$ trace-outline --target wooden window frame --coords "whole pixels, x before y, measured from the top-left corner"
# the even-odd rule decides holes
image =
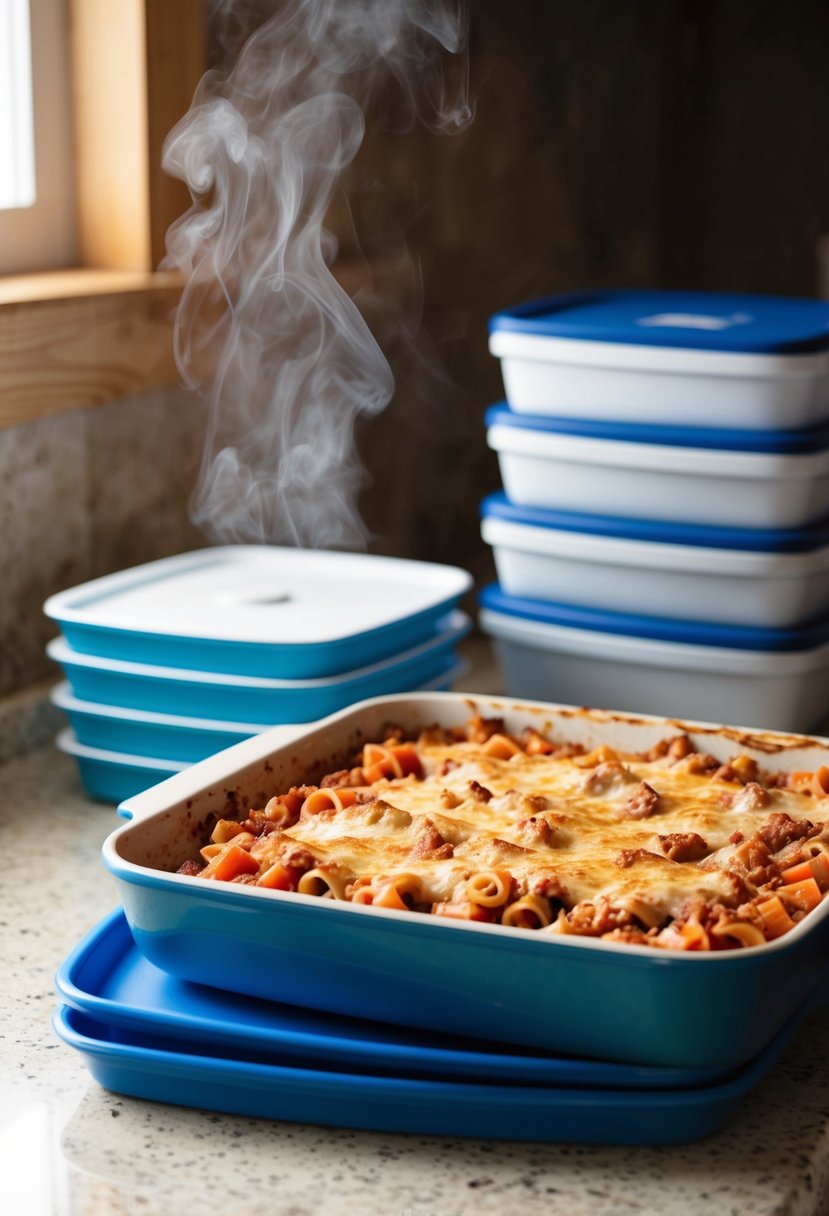
[[[24,423],[68,409],[84,408],[178,381],[172,354],[172,316],[182,287],[178,275],[158,271],[168,226],[190,203],[185,186],[161,171],[161,147],[166,134],[187,110],[206,63],[206,20],[202,0],[68,0],[73,89],[79,265],[73,269],[0,277],[0,428]]]

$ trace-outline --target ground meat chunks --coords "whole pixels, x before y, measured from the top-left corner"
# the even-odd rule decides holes
[[[626,909],[613,906],[607,898],[600,896],[595,902],[583,901],[575,905],[566,917],[567,923],[575,933],[587,936],[599,936],[629,926],[638,927],[633,914]]]
[[[738,845],[730,862],[730,868],[755,887],[767,884],[779,876],[781,864],[774,856],[789,845],[797,841],[809,839],[823,831],[823,824],[814,824],[807,819],[794,820],[784,812],[775,812],[755,834]]]
[[[412,861],[428,858],[437,860],[452,857],[454,850],[453,845],[445,840],[431,820],[427,817],[424,822],[424,830],[418,838],[408,857]]]
[[[652,787],[645,782],[641,782],[633,792],[625,805],[625,813],[629,818],[640,819],[650,816],[655,810],[659,802],[659,795]]]
[[[586,793],[592,796],[602,796],[614,790],[620,789],[635,780],[630,771],[617,761],[611,760],[598,764],[593,771],[587,774],[583,780],[582,787]]]
[[[721,768],[719,761],[714,756],[704,753],[691,753],[682,759],[681,763],[686,770],[690,773],[711,775]]]
[[[700,860],[709,853],[709,845],[698,833],[689,832],[687,833],[672,833],[659,837],[660,845],[664,854],[669,860],[677,862],[691,862]]]
[[[320,783],[320,788],[341,788],[350,785],[352,781],[352,772],[355,770],[347,769],[342,769],[323,777]]]
[[[661,862],[665,860],[662,856],[644,848],[622,849],[615,859],[615,864],[621,868],[628,868],[641,860],[656,860]]]
[[[180,865],[176,873],[188,876],[198,876],[204,868],[204,863],[189,859]]]
[[[484,744],[495,734],[505,734],[505,725],[502,718],[485,718],[478,716],[471,719],[466,728],[466,734],[469,741],[478,744]]]
[[[645,761],[650,762],[663,758],[667,758],[669,763],[673,764],[689,755],[693,750],[693,745],[687,735],[680,735],[667,739],[662,739],[647,751],[640,754],[640,758]]]
[[[521,745],[524,751],[529,755],[548,755],[554,752],[555,748],[554,744],[537,731],[530,727],[526,727],[522,733],[520,739]]]
[[[776,853],[793,841],[808,839],[820,833],[823,828],[823,824],[814,824],[807,819],[796,821],[786,814],[781,812],[775,812],[770,817],[767,823],[758,831],[757,835],[768,847],[772,853]]]
[[[486,803],[490,801],[493,796],[492,792],[487,788],[475,780],[469,781],[469,787],[471,795],[475,800]]]
[[[528,846],[536,848],[545,847],[555,847],[562,842],[562,832],[542,815],[535,815],[518,820],[516,828]]]

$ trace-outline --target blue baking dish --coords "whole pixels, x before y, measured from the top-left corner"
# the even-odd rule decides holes
[[[662,951],[586,938],[545,936],[507,928],[411,914],[182,876],[173,872],[228,803],[238,810],[261,803],[275,792],[339,767],[361,742],[382,737],[391,720],[413,734],[435,723],[460,727],[474,714],[504,717],[506,729],[519,734],[528,724],[591,748],[601,743],[639,752],[685,729],[698,749],[727,761],[739,749],[757,757],[766,769],[815,769],[829,760],[829,741],[728,728],[462,694],[410,694],[376,698],[300,730],[274,729],[199,764],[121,807],[133,820],[110,835],[103,847],[103,862],[114,876],[131,932],[142,955],[169,974],[232,991],[341,1014],[539,1048],[556,1053],[662,1067],[727,1070],[758,1055],[825,980],[829,900],[783,938],[760,947],[703,954]]]
[[[265,1051],[303,1067],[327,1066],[358,1072],[370,1071],[515,1084],[608,1089],[674,1089],[713,1084],[726,1078],[712,1070],[644,1067],[540,1054],[496,1044],[355,1019],[248,997],[176,979],[148,962],[136,947],[122,910],[116,910],[94,927],[66,958],[55,976],[59,1000],[105,1024],[138,1033],[209,1044],[217,1055],[242,1051]]]
[[[736,1113],[743,1098],[762,1080],[787,1043],[794,1027],[785,1028],[761,1055],[734,1076],[711,1085],[686,1089],[597,1089],[579,1086],[498,1084],[298,1067],[285,1063],[277,1051],[270,1058],[229,1050],[219,1056],[183,1039],[168,1039],[108,1024],[76,1009],[60,1006],[52,1018],[55,1031],[66,1044],[81,1053],[93,1077],[107,1090],[133,1097],[248,1116],[382,1132],[566,1143],[655,1145],[689,1142],[716,1132]]]
[[[256,677],[306,679],[330,677],[386,660],[427,640],[472,585],[471,575],[455,567],[362,554],[241,545],[194,551],[113,574],[56,594],[47,600],[43,611],[59,624],[73,649],[87,654],[146,664]]]
[[[62,666],[75,695],[82,700],[171,714],[244,722],[262,722],[270,725],[314,720],[364,697],[414,689],[442,675],[454,661],[454,649],[471,627],[470,618],[457,610],[441,621],[428,640],[387,660],[328,679],[287,680],[162,667],[76,653],[63,638],[53,639],[46,649],[50,657]]]

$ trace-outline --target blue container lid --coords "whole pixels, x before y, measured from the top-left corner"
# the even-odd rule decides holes
[[[786,354],[812,352],[829,348],[829,303],[813,299],[710,292],[627,290],[596,290],[566,293],[522,304],[496,313],[489,322],[490,332],[507,331],[533,335],[630,345],[642,345],[749,354]]]
[[[619,612],[508,595],[495,583],[482,589],[478,600],[482,608],[504,615],[551,625],[658,641],[764,652],[792,652],[812,649],[829,640],[829,618],[796,628],[774,629],[677,620],[646,615]]]
[[[829,517],[803,528],[773,530],[717,526],[623,517],[521,506],[512,503],[502,491],[488,496],[483,500],[481,510],[482,518],[495,518],[517,524],[619,539],[719,549],[775,553],[811,552],[829,545]]]
[[[829,423],[804,429],[750,430],[642,423],[515,413],[503,402],[490,407],[485,414],[486,427],[502,426],[516,429],[632,443],[782,455],[815,453],[829,448]]]

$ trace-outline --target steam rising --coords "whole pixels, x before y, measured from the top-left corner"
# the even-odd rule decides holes
[[[262,541],[325,548],[363,548],[366,535],[355,505],[363,476],[354,448],[355,423],[384,409],[395,388],[390,368],[359,310],[330,273],[337,243],[323,225],[341,176],[361,147],[365,125],[364,112],[381,88],[401,130],[418,120],[437,130],[459,129],[469,120],[463,60],[458,88],[449,97],[443,63],[445,52],[462,52],[465,38],[464,0],[297,0],[268,6],[269,16],[245,42],[238,38],[238,27],[250,10],[237,0],[216,12],[222,27],[241,44],[231,67],[206,73],[189,112],[167,138],[164,169],[187,182],[195,204],[168,232],[166,265],[183,270],[187,280],[175,324],[176,361],[187,384],[206,386],[210,405],[207,441],[192,507],[194,521],[213,539],[224,543]]]

